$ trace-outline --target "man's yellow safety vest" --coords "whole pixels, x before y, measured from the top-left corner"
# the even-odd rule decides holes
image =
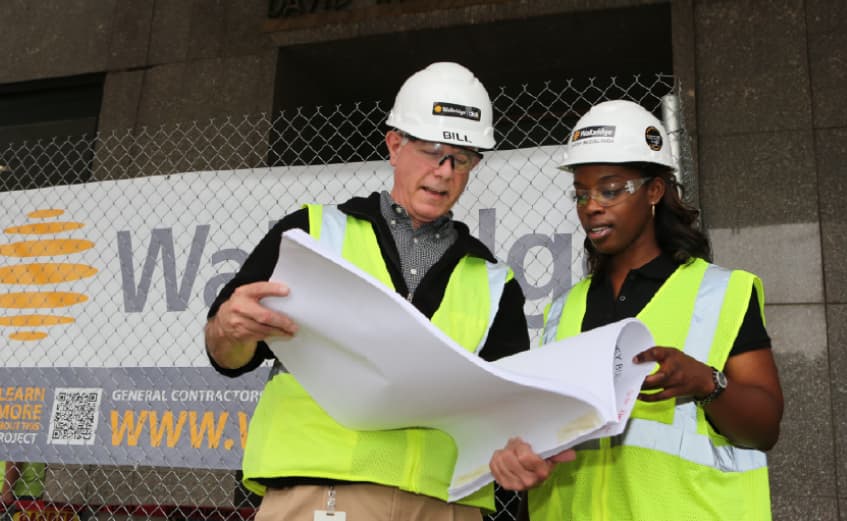
[[[292,375],[282,370],[273,375],[264,389],[250,423],[243,462],[244,484],[253,492],[263,494],[266,488],[255,480],[259,478],[298,477],[314,477],[356,482],[372,482],[446,500],[456,458],[456,447],[451,437],[444,432],[432,429],[415,428],[379,431],[353,431],[338,424],[309,396]],[[459,262],[451,275],[439,307],[431,319],[432,323],[468,351],[478,352],[483,346],[497,311],[505,285],[514,275],[506,265],[466,255]],[[308,205],[310,235],[326,247],[371,275],[390,288],[394,287],[370,222],[343,213],[334,206]],[[458,502],[490,510],[494,509],[493,487],[488,486]],[[403,349],[402,339],[398,337],[397,348]]]
[[[724,521],[755,521],[771,519],[767,463],[764,452],[734,446],[710,425],[703,411],[689,399],[670,399],[660,402],[637,402],[625,431],[619,436],[593,441],[577,447],[577,461],[557,466],[552,476],[539,487],[529,492],[530,521]],[[751,291],[757,291],[763,320],[763,292],[760,278],[747,272],[727,270],[697,259],[681,266],[671,275],[637,317],[647,325],[659,346],[681,346],[685,353],[706,364],[722,369],[729,355],[750,301]],[[580,334],[591,279],[585,279],[549,306],[543,338],[547,342]]]

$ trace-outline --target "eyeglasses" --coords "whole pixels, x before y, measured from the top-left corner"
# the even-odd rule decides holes
[[[637,191],[641,186],[653,179],[653,177],[642,177],[635,179],[630,179],[624,182],[620,181],[613,181],[604,183],[589,189],[576,188],[572,190],[572,198],[579,208],[587,205],[589,200],[593,200],[599,205],[603,207],[609,207],[614,206],[622,202]]]
[[[482,154],[476,151],[436,142],[422,140],[401,132],[400,134],[403,138],[403,144],[412,143],[416,152],[434,168],[440,167],[445,161],[450,160],[452,169],[457,173],[466,173],[479,163],[483,156]],[[453,148],[449,153],[445,149],[446,146]]]

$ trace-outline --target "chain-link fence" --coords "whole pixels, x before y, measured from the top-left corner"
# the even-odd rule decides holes
[[[269,370],[262,368],[238,379],[223,379],[209,367],[201,337],[208,305],[274,221],[306,202],[332,203],[390,187],[391,175],[383,144],[386,107],[378,104],[292,110],[272,117],[261,115],[208,122],[10,145],[0,150],[0,195],[4,239],[0,253],[0,457],[17,462],[23,475],[6,474],[19,499],[10,511],[19,519],[244,519],[253,515],[256,499],[241,488],[237,473],[249,417]],[[551,296],[581,276],[582,236],[572,204],[565,195],[571,179],[556,168],[568,131],[591,105],[607,99],[632,99],[661,117],[676,114],[673,77],[662,75],[550,83],[494,92],[498,149],[484,155],[454,213],[513,268],[527,295],[526,311],[533,339],[537,339],[542,309]],[[675,132],[683,185],[693,188],[687,142],[682,131]],[[518,506],[516,495],[500,491],[497,520],[515,519]]]

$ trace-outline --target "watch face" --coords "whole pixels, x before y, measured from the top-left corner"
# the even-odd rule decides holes
[[[715,373],[716,385],[721,388],[725,388],[727,385],[727,379],[725,374],[721,371],[716,371]]]

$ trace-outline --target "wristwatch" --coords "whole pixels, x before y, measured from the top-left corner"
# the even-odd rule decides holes
[[[728,382],[725,374],[721,371],[711,366],[712,372],[712,377],[715,387],[713,391],[704,397],[699,399],[695,398],[695,402],[698,406],[703,407],[709,404],[720,396],[722,392],[726,389]]]

